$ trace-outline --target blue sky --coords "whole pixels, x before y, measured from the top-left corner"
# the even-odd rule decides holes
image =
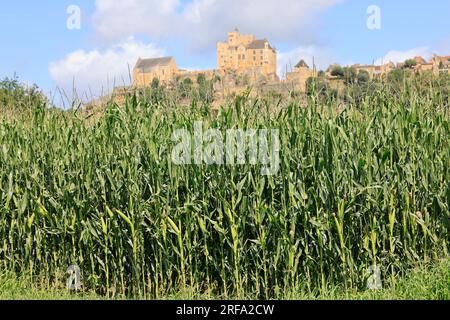
[[[215,43],[219,40],[225,40],[227,30],[238,26],[243,33],[253,33],[260,37],[267,37],[279,52],[279,63],[280,73],[288,66],[301,58],[311,61],[313,55],[320,66],[336,62],[343,64],[356,63],[371,63],[375,60],[399,60],[416,54],[429,55],[433,53],[450,55],[450,0],[421,1],[391,0],[221,0],[55,0],[17,0],[3,2],[0,14],[0,42],[0,78],[17,74],[22,82],[37,84],[47,93],[58,87],[70,92],[73,82],[79,91],[93,91],[95,96],[120,82],[128,82],[128,65],[132,66],[137,56],[150,57],[161,55],[175,55],[179,67],[207,69],[216,67]],[[70,30],[65,26],[69,16],[66,11],[70,5],[76,5],[82,10],[81,30]],[[366,23],[369,16],[366,11],[370,5],[377,5],[381,10],[381,30],[368,30]]]

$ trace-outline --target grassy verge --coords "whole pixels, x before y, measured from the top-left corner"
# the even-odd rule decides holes
[[[425,265],[416,268],[411,271],[408,276],[397,280],[396,283],[383,290],[369,290],[361,292],[354,290],[342,290],[338,288],[332,288],[321,294],[317,294],[305,292],[297,292],[287,293],[284,299],[291,300],[314,300],[318,299],[325,300],[450,300],[450,261],[447,260],[433,265]],[[25,277],[20,278],[13,276],[9,273],[2,273],[0,276],[0,300],[98,300],[107,298],[91,292],[86,292],[74,294],[69,293],[65,290],[59,289],[51,289],[39,288],[33,285],[29,278]],[[191,292],[185,291],[186,292],[160,298],[172,300],[179,299],[185,300],[196,299],[215,299],[216,297],[201,295]]]

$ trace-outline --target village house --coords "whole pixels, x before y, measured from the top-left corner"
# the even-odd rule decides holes
[[[428,64],[426,61],[423,57],[417,56],[413,59],[416,63],[416,64],[413,69],[416,73],[420,73],[424,72],[429,71],[433,72],[434,68],[434,64],[430,61]]]
[[[357,72],[364,71],[366,71],[369,75],[371,79],[372,79],[376,77],[383,77],[396,68],[395,64],[391,62],[388,63],[380,65],[361,65],[357,64],[352,66]]]
[[[133,73],[133,87],[146,87],[151,86],[154,79],[158,79],[159,83],[167,85],[174,79],[178,71],[177,65],[175,59],[172,57],[160,57],[162,58],[144,59],[139,58],[134,68]]]
[[[275,49],[269,44],[268,40],[264,39],[260,40],[256,39],[254,35],[241,35],[238,29],[228,33],[228,42],[220,42],[217,44],[218,68],[222,73],[233,71],[239,75],[243,75],[246,73],[259,73],[264,76],[271,77],[276,77],[277,61],[277,54]]]
[[[435,55],[430,61],[433,65],[433,71],[435,74],[444,73],[449,73],[450,75],[450,56],[439,56]]]
[[[413,71],[417,73],[431,72],[436,75],[443,72],[446,72],[450,73],[450,56],[439,56],[435,55],[428,62],[422,57],[418,56],[411,59],[416,63],[412,68]],[[405,66],[405,62],[398,64],[397,68],[402,68]]]

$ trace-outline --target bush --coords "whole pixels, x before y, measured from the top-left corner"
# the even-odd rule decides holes
[[[406,60],[404,64],[404,68],[409,69],[410,69],[416,66],[417,64],[416,60],[412,59],[407,59],[409,60]]]
[[[344,73],[344,69],[340,66],[334,66],[331,72],[331,75],[335,77],[343,78],[345,74]]]
[[[346,67],[343,69],[344,75],[344,80],[346,84],[352,84],[356,82],[357,76],[357,72],[355,68],[351,67]]]
[[[158,89],[159,87],[160,82],[158,78],[153,78],[151,86],[152,89]]]
[[[20,109],[34,107],[34,106],[46,104],[48,101],[44,94],[40,90],[36,85],[28,87],[23,84],[19,82],[18,78],[16,76],[12,78],[7,77],[0,81],[0,108],[9,108]]]
[[[365,83],[369,82],[370,78],[369,72],[368,72],[365,70],[360,70],[357,76],[357,82],[360,83]]]

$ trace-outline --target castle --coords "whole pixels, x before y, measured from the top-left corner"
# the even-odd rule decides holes
[[[253,35],[244,35],[240,34],[239,30],[236,29],[228,34],[227,42],[219,42],[217,45],[217,53],[218,69],[214,70],[193,71],[178,69],[175,59],[172,57],[166,57],[150,59],[143,59],[139,58],[133,70],[133,87],[146,87],[151,85],[154,79],[158,79],[160,84],[170,85],[173,81],[188,78],[193,79],[201,73],[208,78],[218,75],[225,79],[236,76],[248,79],[248,83],[254,83],[261,80],[276,81],[280,81],[276,73],[277,67],[277,54],[276,49],[272,47],[267,39],[258,39]]]
[[[232,32],[228,33],[228,42],[218,42],[217,47],[218,69],[224,73],[231,70],[236,72],[237,74],[242,75],[248,72],[259,73],[262,75],[270,77],[272,76],[276,76],[277,64],[277,55],[276,50],[269,43],[267,39],[256,39],[254,35],[241,35],[238,29],[236,29]]]
[[[277,75],[277,52],[267,39],[258,39],[253,35],[243,35],[236,29],[228,34],[227,42],[217,42],[217,69],[213,70],[192,71],[179,69],[174,57],[166,57],[150,59],[143,59],[139,58],[133,70],[133,88],[150,87],[156,78],[161,85],[171,86],[174,82],[189,78],[194,82],[199,75],[203,75],[207,79],[221,79],[221,87],[224,92],[230,92],[249,85],[270,86],[286,85],[290,88],[302,92],[306,91],[307,82],[309,78],[318,76],[315,66],[311,67],[302,59],[293,69],[286,73],[286,78],[281,82]],[[428,62],[421,57],[415,57],[409,69],[416,73],[429,72],[436,74],[443,73],[450,73],[450,56],[435,56]],[[354,65],[350,67],[357,72],[366,71],[370,78],[382,78],[395,69],[406,68],[404,63],[396,64],[391,62],[381,65]],[[339,65],[329,67],[325,75],[330,80],[340,80],[332,74],[332,70]]]

